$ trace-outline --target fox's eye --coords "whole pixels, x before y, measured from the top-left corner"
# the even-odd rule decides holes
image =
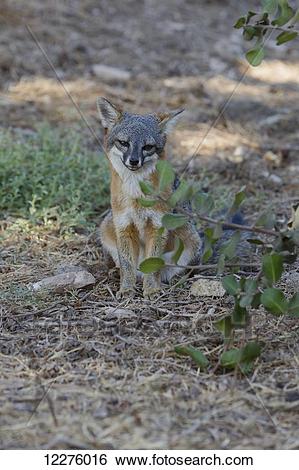
[[[121,140],[117,140],[117,144],[118,142],[120,146],[127,148],[129,147],[129,143],[127,141]]]
[[[143,148],[144,151],[149,152],[153,151],[155,148],[155,146],[153,145],[148,144],[149,145],[145,145]]]

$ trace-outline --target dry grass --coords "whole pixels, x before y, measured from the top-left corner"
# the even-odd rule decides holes
[[[244,448],[298,448],[299,443],[297,434],[299,389],[298,376],[298,326],[295,320],[274,318],[260,310],[254,313],[250,336],[264,342],[264,349],[252,376],[245,378],[211,368],[207,373],[199,372],[189,359],[174,355],[174,345],[188,342],[206,352],[214,367],[223,347],[222,338],[212,324],[227,313],[231,306],[230,299],[195,298],[190,295],[189,282],[182,288],[165,292],[154,304],[143,300],[141,296],[118,303],[114,297],[118,283],[116,272],[105,273],[101,252],[93,237],[79,236],[63,239],[41,229],[33,234],[16,234],[6,242],[2,252],[1,277],[1,376],[0,380],[1,432],[0,436],[2,448]],[[97,284],[92,290],[52,295],[33,296],[26,288],[30,282],[50,273],[61,263],[83,263],[97,276]]]

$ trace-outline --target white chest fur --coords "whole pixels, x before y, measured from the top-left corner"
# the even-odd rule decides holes
[[[153,209],[139,208],[128,208],[118,214],[113,216],[118,227],[125,228],[132,224],[135,226],[138,232],[141,239],[144,239],[144,233],[146,225],[150,220],[154,227],[160,228],[162,224],[161,221],[162,217],[161,213]]]

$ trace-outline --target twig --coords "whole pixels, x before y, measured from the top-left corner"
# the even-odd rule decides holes
[[[220,224],[230,228],[247,232],[259,233],[264,234],[275,237],[279,237],[280,233],[273,230],[270,230],[259,227],[239,224],[234,223],[223,220],[216,220],[210,217],[201,215],[197,213],[191,212],[187,210],[180,206],[179,210],[181,213],[187,216],[192,219],[197,219],[216,225]],[[167,200],[158,195],[158,199],[167,204]]]
[[[279,237],[281,235],[275,231],[261,228],[261,227],[243,225],[225,221],[226,220],[218,220],[218,221],[212,218],[198,214],[188,213],[188,211],[186,211],[187,215],[191,216],[210,223],[213,224],[221,224],[226,226],[227,227],[244,231],[259,233],[264,234],[275,237]]]
[[[175,264],[165,264],[164,267],[179,268],[190,269],[194,270],[203,271],[212,269],[216,269],[218,268],[218,264],[195,265],[194,266],[190,265],[184,265],[186,266]],[[261,264],[253,263],[229,263],[224,266],[228,268],[238,267],[259,268]]]
[[[256,24],[252,24],[244,26],[251,26],[262,30],[263,29],[274,31],[289,32],[295,32],[299,35],[299,31],[295,29],[293,29],[293,26],[288,27],[290,28],[285,28],[277,26],[271,25]]]

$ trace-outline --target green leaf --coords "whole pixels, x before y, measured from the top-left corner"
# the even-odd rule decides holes
[[[263,256],[262,261],[262,269],[263,273],[268,281],[272,284],[277,282],[280,278],[282,274],[283,270],[283,258],[280,254],[276,253],[271,253],[273,254],[267,254]]]
[[[202,255],[202,261],[203,263],[207,262],[209,258],[213,255],[213,242],[214,244],[213,235],[213,228],[209,227],[207,227],[204,231],[204,249]]]
[[[293,18],[292,19],[292,24],[294,24],[298,22],[299,20],[299,8],[298,8]]]
[[[279,45],[283,44],[294,39],[298,36],[298,32],[292,31],[294,32],[283,32],[277,36],[276,40],[276,44]]]
[[[179,238],[177,237],[175,241],[175,251],[173,255],[172,256],[172,261],[176,264],[177,264],[184,250],[184,245],[183,241]]]
[[[191,346],[178,345],[174,349],[177,354],[191,357],[196,364],[202,369],[207,369],[205,368],[209,365],[209,361],[203,353],[199,350]]]
[[[246,308],[241,306],[237,300],[235,303],[234,309],[232,313],[232,324],[236,327],[240,328],[244,328],[247,324],[247,320],[248,316]]]
[[[243,308],[251,306],[252,301],[254,296],[251,294],[245,294],[244,296],[243,294],[240,300],[240,307],[244,307]]]
[[[161,227],[159,228],[157,233],[160,238],[163,234],[165,230],[165,228],[163,227]]]
[[[235,196],[233,204],[230,210],[230,213],[235,213],[242,203],[246,197],[246,193],[245,192],[246,186],[243,186],[240,190]]]
[[[144,181],[140,181],[139,184],[140,187],[142,191],[145,195],[149,195],[154,194],[155,190],[150,183]]]
[[[291,316],[299,317],[299,292],[297,292],[291,299],[289,302],[288,309],[288,314],[293,315]]]
[[[243,36],[244,40],[249,41],[251,41],[255,36],[260,37],[261,35],[261,29],[250,25],[249,26],[245,26],[243,30]]]
[[[234,348],[229,350],[225,352],[221,355],[220,362],[223,367],[228,368],[234,369],[235,367],[239,366],[243,373],[249,372],[252,368],[253,362],[256,358],[260,356],[261,352],[261,345],[256,342],[250,342],[240,349]]]
[[[210,247],[205,246],[204,253],[203,251],[202,258],[202,262],[205,263],[212,257],[213,253],[213,249]]]
[[[139,266],[139,270],[146,274],[149,274],[160,271],[160,269],[164,267],[165,263],[163,259],[158,257],[150,257],[141,262]]]
[[[255,245],[264,245],[264,242],[262,240],[258,239],[247,239],[247,243],[248,242]]]
[[[263,212],[259,217],[255,224],[256,227],[263,227],[268,229],[272,229],[274,227],[275,223],[275,216],[273,212],[273,211],[270,210]]]
[[[218,260],[217,267],[217,274],[222,274],[224,270],[225,266],[225,255],[221,254],[223,255],[220,255]]]
[[[240,349],[234,348],[229,350],[222,353],[220,360],[220,363],[223,367],[228,368],[234,368],[239,364],[241,356],[241,352]]]
[[[185,180],[182,180],[177,188],[170,197],[167,202],[171,207],[175,207],[179,202],[182,202],[188,200],[192,195],[192,186],[188,184]]]
[[[254,67],[260,65],[264,58],[264,50],[262,46],[249,50],[246,54],[246,58],[249,63]]]
[[[222,319],[216,322],[215,325],[218,330],[219,331],[223,334],[224,338],[224,340],[226,343],[230,341],[232,336],[231,334],[233,329],[232,321],[231,320],[231,316],[227,316]]]
[[[247,14],[246,21],[246,23],[248,23],[252,17],[257,15],[257,13],[253,11],[249,10]]]
[[[252,342],[247,343],[241,350],[241,354],[240,361],[241,363],[248,362],[246,363],[251,362],[255,359],[260,356],[261,352],[261,347],[260,343],[252,341]]]
[[[254,279],[246,279],[244,285],[243,289],[244,293],[241,297],[240,302],[240,307],[247,307],[252,306],[252,303],[255,296],[257,292],[257,281]]]
[[[152,207],[158,202],[155,200],[143,198],[139,198],[137,199],[139,203],[142,207]]]
[[[274,288],[268,288],[262,293],[261,298],[261,302],[266,309],[275,315],[281,315],[285,313],[287,311],[288,307],[288,303],[284,296],[283,292],[281,290]]]
[[[248,294],[255,294],[257,289],[257,283],[256,279],[247,279],[245,280],[244,291]]]
[[[203,215],[212,211],[214,207],[214,201],[212,197],[211,196],[204,193],[198,193],[194,195],[193,199],[193,203],[196,211],[200,212]]]
[[[277,10],[278,6],[278,0],[262,0],[263,11],[266,12],[268,12],[270,14],[275,14]]]
[[[225,255],[225,258],[230,260],[234,258],[236,256],[236,252],[237,248],[240,238],[240,233],[237,229],[232,237],[226,242],[224,243],[220,250],[220,253]]]
[[[233,274],[226,276],[222,279],[222,284],[224,288],[227,293],[233,296],[236,296],[240,291],[240,286]]]
[[[236,22],[234,25],[234,28],[239,29],[245,25],[246,21],[246,17],[244,16],[242,17],[240,17]]]
[[[174,170],[172,166],[168,161],[164,160],[159,160],[157,164],[156,163],[156,167],[159,177],[159,191],[163,191],[167,188],[171,186],[173,183],[175,178],[175,174]]]
[[[167,213],[169,214],[165,214],[162,218],[162,224],[166,229],[173,230],[179,228],[183,226],[188,222],[188,218],[185,215],[181,214],[175,214]]]
[[[256,309],[260,306],[261,302],[261,292],[259,292],[254,295],[251,303],[251,307],[254,309]]]
[[[253,368],[253,364],[255,359],[260,356],[261,352],[261,346],[259,343],[255,342],[250,342],[241,349],[241,356],[240,360],[239,367],[243,373],[244,374],[251,372]]]
[[[295,11],[293,9],[289,4],[287,0],[278,0],[279,5],[278,6],[279,10],[279,14],[278,18],[273,21],[272,20],[272,25],[279,26],[279,27],[284,25],[295,15]]]
[[[223,228],[222,223],[220,223],[216,225],[215,226],[213,230],[213,240],[218,240],[221,236],[223,232]]]

